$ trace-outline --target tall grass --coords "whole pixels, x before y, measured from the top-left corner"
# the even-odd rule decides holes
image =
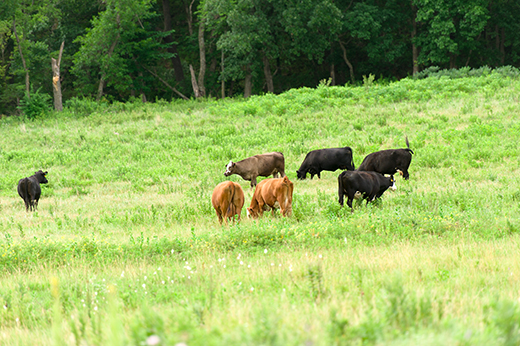
[[[73,99],[63,113],[33,119],[7,118],[0,120],[0,237],[0,345],[103,344],[216,344],[337,344],[461,344],[465,345],[516,344],[520,338],[518,297],[520,209],[519,158],[520,123],[518,119],[520,82],[513,70],[483,71],[429,71],[430,77],[357,87],[332,87],[323,82],[315,89],[302,88],[285,93],[240,100],[108,104]],[[293,217],[267,216],[255,222],[245,219],[238,226],[220,227],[210,201],[212,189],[222,180],[226,163],[273,150],[284,152],[287,176],[295,183]],[[337,203],[337,172],[323,172],[321,180],[296,181],[296,171],[309,150],[350,145],[357,166],[370,151],[403,147],[406,135],[414,152],[408,182],[398,178],[396,193],[387,192],[377,204],[355,204],[354,214]],[[41,168],[49,172],[37,213],[27,213],[16,191],[17,181]],[[252,195],[248,182],[235,175],[231,178],[244,188],[247,206]]]

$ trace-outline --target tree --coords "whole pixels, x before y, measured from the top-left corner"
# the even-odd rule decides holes
[[[488,0],[440,0],[436,1],[422,0],[414,0],[413,4],[417,6],[417,20],[420,24],[420,29],[416,41],[421,50],[418,56],[418,63],[427,66],[434,64],[449,64],[449,68],[456,68],[457,64],[457,57],[462,56],[466,57],[464,65],[468,65],[471,53],[479,48],[478,37],[485,27],[489,18],[487,6]]]
[[[147,85],[149,72],[157,65],[158,61],[171,58],[171,53],[166,52],[168,45],[160,42],[170,33],[152,29],[150,19],[157,16],[151,11],[151,0],[137,2],[130,0],[107,0],[106,9],[93,19],[92,28],[87,30],[86,34],[77,38],[81,46],[74,56],[74,65],[71,72],[78,78],[76,84],[84,94],[95,95],[98,100],[105,94],[105,87],[109,86],[123,99],[139,92],[142,98],[146,101],[146,92],[150,89]]]

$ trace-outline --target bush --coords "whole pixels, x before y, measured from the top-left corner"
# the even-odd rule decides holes
[[[39,88],[35,93],[34,91],[31,97],[27,94],[23,97],[18,108],[25,114],[28,119],[34,119],[39,116],[44,116],[51,112],[51,96],[47,94],[41,93]]]

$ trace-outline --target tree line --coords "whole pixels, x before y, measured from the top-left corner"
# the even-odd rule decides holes
[[[371,74],[381,79],[394,80],[415,74],[434,65],[442,68],[520,66],[520,2],[515,0],[213,0],[5,0],[0,3],[0,114],[19,114],[20,106],[30,104],[34,97],[54,102],[54,108],[59,110],[64,101],[82,97],[110,102],[140,99],[145,102],[160,99],[244,96],[268,92],[278,93],[291,88],[315,86],[323,80],[332,85],[362,82],[363,76]]]

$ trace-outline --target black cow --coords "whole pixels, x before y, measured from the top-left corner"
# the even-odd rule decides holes
[[[338,186],[339,202],[342,207],[344,203],[344,195],[347,195],[347,204],[353,212],[352,201],[360,193],[361,195],[368,203],[378,198],[389,188],[392,190],[396,190],[394,176],[386,177],[376,172],[354,171],[343,171],[338,177]]]
[[[38,203],[41,193],[40,183],[41,184],[49,183],[45,176],[49,172],[43,172],[41,169],[32,176],[24,178],[19,180],[17,189],[20,196],[24,201],[26,207],[26,211],[34,211],[37,209]]]
[[[405,180],[409,179],[408,169],[411,163],[413,151],[409,147],[408,137],[406,140],[407,149],[392,149],[384,150],[372,153],[366,156],[361,164],[358,168],[359,171],[374,171],[383,174],[388,174],[392,175],[398,172],[403,176]]]
[[[305,179],[308,171],[311,175],[311,180],[316,174],[321,179],[320,173],[325,170],[328,171],[335,171],[338,169],[355,170],[351,147],[345,147],[343,148],[333,148],[314,150],[307,154],[297,173],[297,178],[301,180]]]

